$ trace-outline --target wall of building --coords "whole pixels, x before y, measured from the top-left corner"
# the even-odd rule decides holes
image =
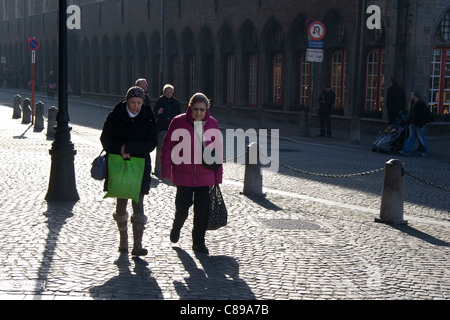
[[[355,114],[365,116],[379,118],[380,112],[362,112],[367,98],[365,92],[368,54],[375,48],[383,48],[385,52],[384,72],[376,108],[382,104],[391,76],[397,78],[407,91],[415,89],[428,93],[429,87],[430,59],[434,46],[450,44],[438,40],[439,21],[450,8],[445,1],[411,0],[348,1],[248,0],[164,0],[163,21],[161,21],[161,0],[85,0],[67,2],[81,7],[81,30],[69,30],[69,83],[81,94],[123,95],[128,87],[139,77],[147,77],[152,98],[158,98],[164,83],[171,82],[176,85],[176,94],[182,102],[188,99],[192,90],[206,92],[215,105],[222,106],[228,102],[228,56],[234,55],[234,97],[232,102],[236,107],[253,108],[260,106],[285,112],[297,112],[305,102],[301,100],[300,83],[301,57],[307,49],[306,18],[321,20],[327,28],[324,63],[316,63],[313,102],[324,85],[330,82],[334,53],[342,51],[345,59],[343,83],[343,103],[337,114],[349,117]],[[0,0],[0,56],[6,56],[8,66],[12,65],[17,73],[23,73],[23,78],[18,84],[26,83],[30,76],[30,53],[24,44],[31,35],[40,39],[41,47],[37,52],[37,84],[44,87],[48,72],[57,68],[57,1],[24,1]],[[252,54],[257,54],[257,103],[249,103],[249,60]],[[368,30],[365,25],[368,14],[364,11],[373,3],[382,9],[382,30]],[[274,59],[278,53],[282,53],[282,89],[279,100],[274,99],[273,86]],[[189,84],[193,76],[190,69],[191,58],[195,59],[195,88],[191,88]],[[178,68],[175,80],[174,61],[176,56]],[[162,70],[159,63],[162,51]]]

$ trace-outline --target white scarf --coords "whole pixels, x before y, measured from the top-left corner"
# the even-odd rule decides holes
[[[131,113],[128,107],[128,105],[126,105],[126,109],[128,114],[130,117],[130,118],[134,118],[140,113],[138,112],[135,114]]]

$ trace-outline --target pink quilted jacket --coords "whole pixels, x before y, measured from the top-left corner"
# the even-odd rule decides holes
[[[164,139],[161,156],[161,177],[166,178],[170,177],[175,186],[186,186],[190,187],[211,186],[222,183],[223,167],[216,170],[207,169],[203,164],[194,164],[194,139],[196,138],[194,134],[194,127],[192,115],[190,108],[188,108],[185,114],[179,115],[172,120]],[[185,129],[189,132],[191,139],[191,159],[190,163],[175,164],[171,158],[172,149],[178,144],[182,142],[182,138],[176,141],[171,141],[172,134],[177,129]],[[209,129],[219,129],[217,121],[210,114],[209,108],[205,114],[203,131],[206,133]],[[211,141],[206,142],[207,146]]]

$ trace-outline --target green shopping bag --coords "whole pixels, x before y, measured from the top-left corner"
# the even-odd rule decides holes
[[[121,155],[109,154],[108,159],[108,190],[104,198],[110,197],[117,198],[131,199],[137,203],[139,202],[141,187],[145,164],[145,159],[143,158],[132,157],[128,160],[124,160]]]

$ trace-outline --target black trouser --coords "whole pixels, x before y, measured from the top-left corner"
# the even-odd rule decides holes
[[[188,216],[189,208],[194,204],[194,216],[192,234],[193,245],[205,245],[205,235],[208,221],[209,199],[209,186],[201,187],[186,187],[178,186],[175,202],[176,210],[175,214],[174,227],[180,230]]]
[[[330,137],[331,135],[331,113],[329,112],[324,111],[320,112],[319,110],[320,124],[321,130],[320,134],[324,136],[325,136],[325,134]]]

